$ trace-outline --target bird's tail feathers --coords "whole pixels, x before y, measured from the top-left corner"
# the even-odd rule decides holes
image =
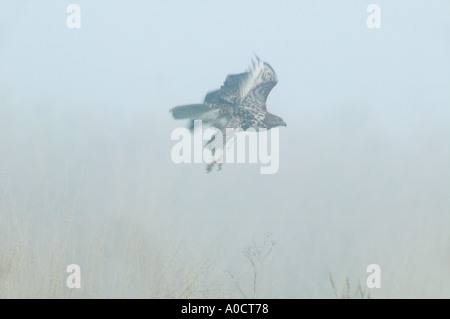
[[[201,119],[204,114],[209,111],[211,111],[211,108],[206,105],[202,104],[190,104],[192,105],[188,105],[178,106],[171,109],[172,116],[176,119],[190,119],[192,120]]]

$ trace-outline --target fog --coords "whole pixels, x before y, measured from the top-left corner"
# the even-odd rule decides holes
[[[108,282],[121,275],[127,253],[136,254],[138,262],[143,255],[154,262],[151,281],[165,280],[173,289],[163,295],[148,293],[152,297],[185,297],[181,282],[199,271],[193,281],[200,282],[188,297],[243,297],[234,284],[238,280],[246,296],[250,297],[252,268],[242,251],[254,243],[260,245],[268,235],[274,246],[261,268],[257,297],[282,298],[335,298],[329,275],[344,291],[346,277],[354,288],[359,282],[374,298],[450,298],[450,107],[450,3],[446,1],[376,1],[381,9],[381,29],[369,29],[366,24],[368,2],[340,1],[233,1],[211,3],[206,1],[133,2],[99,1],[77,1],[81,9],[81,29],[69,29],[66,25],[68,1],[1,1],[0,8],[0,237],[3,256],[17,245],[33,246],[33,253],[45,261],[27,264],[24,273],[36,273],[32,278],[52,271],[61,283],[60,291],[65,291],[66,264],[80,264],[83,285],[100,278],[90,295],[78,290],[75,296],[116,297]],[[225,164],[222,170],[205,174],[205,164],[173,164],[171,132],[187,123],[173,119],[168,110],[176,105],[200,103],[208,91],[219,88],[228,74],[246,71],[255,53],[274,68],[280,80],[267,101],[269,111],[282,117],[288,125],[280,129],[280,162],[277,174],[261,175],[259,164]],[[34,288],[23,284],[21,274],[6,279],[11,293],[2,296],[34,296]],[[381,268],[381,288],[366,288],[367,265],[378,264]],[[148,277],[149,268],[142,266],[132,270],[131,286],[144,285],[140,279]],[[53,267],[51,245],[62,246],[63,264]],[[139,292],[124,287],[120,297],[143,297]],[[128,243],[137,235],[136,251],[130,253]],[[88,260],[101,250],[103,255],[93,266]],[[164,272],[165,262],[174,270]]]

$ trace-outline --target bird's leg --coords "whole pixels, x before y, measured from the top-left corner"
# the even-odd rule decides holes
[[[215,165],[215,161],[212,162],[208,164],[207,165],[206,169],[206,173],[210,173]]]
[[[213,145],[209,145],[215,140],[215,136],[212,136],[210,140],[205,144],[205,148],[207,148],[211,149],[211,153],[214,158],[215,151],[215,147],[211,148],[212,146]],[[206,173],[210,173],[214,167],[216,163],[214,159],[212,162],[207,164],[206,171]]]
[[[220,157],[217,168],[217,171],[220,171],[222,168],[225,161],[225,157],[226,145],[228,141],[228,139],[224,131],[226,130],[222,129],[222,143]]]
[[[226,142],[226,137],[222,129],[222,134],[218,134],[222,137],[222,145],[216,141],[216,135],[212,136],[210,140],[205,144],[205,147],[207,147],[211,150],[211,154],[213,158],[212,162],[207,164],[207,168],[206,169],[207,173],[211,172],[215,165],[217,164],[217,171],[221,171],[224,161],[224,153]],[[220,159],[216,159],[216,151],[219,147],[220,157]]]

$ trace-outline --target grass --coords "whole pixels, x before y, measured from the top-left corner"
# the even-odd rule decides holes
[[[335,297],[339,299],[371,299],[371,294],[368,288],[363,286],[359,280],[355,285],[351,285],[349,277],[345,277],[345,282],[338,285],[333,277],[330,273],[330,284],[333,290]]]
[[[1,198],[0,225],[0,298],[196,298],[229,297],[230,290],[219,283],[214,273],[214,254],[194,255],[184,245],[181,239],[172,246],[159,242],[157,238],[146,233],[150,229],[143,227],[139,229],[130,228],[121,230],[118,225],[88,222],[81,224],[66,214],[48,213],[39,216],[39,210],[28,205],[18,205],[3,193]],[[81,289],[69,289],[66,285],[67,274],[66,267],[73,262],[81,267]]]

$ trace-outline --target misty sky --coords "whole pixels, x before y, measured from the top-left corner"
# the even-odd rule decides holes
[[[2,1],[0,7],[0,184],[20,207],[44,207],[48,202],[55,211],[64,211],[68,201],[77,203],[71,214],[77,225],[75,233],[87,241],[92,236],[86,224],[114,225],[117,236],[127,236],[127,229],[141,228],[158,241],[161,250],[181,242],[191,255],[218,254],[217,271],[244,272],[248,264],[241,252],[245,246],[271,232],[276,245],[267,263],[264,285],[267,297],[332,297],[328,273],[365,282],[367,264],[380,264],[384,276],[380,296],[393,297],[430,296],[450,298],[450,215],[450,2],[446,1],[250,1],[95,1]],[[289,125],[280,129],[280,170],[274,175],[259,175],[259,164],[225,165],[223,171],[206,174],[204,164],[176,165],[170,159],[172,130],[187,123],[171,119],[169,109],[174,106],[201,102],[208,91],[219,88],[228,74],[244,72],[255,53],[275,69],[279,81],[267,100],[268,110],[282,117]],[[73,2],[81,6],[81,29],[66,28],[66,7]],[[368,29],[366,7],[372,2],[381,6],[381,29]]]

